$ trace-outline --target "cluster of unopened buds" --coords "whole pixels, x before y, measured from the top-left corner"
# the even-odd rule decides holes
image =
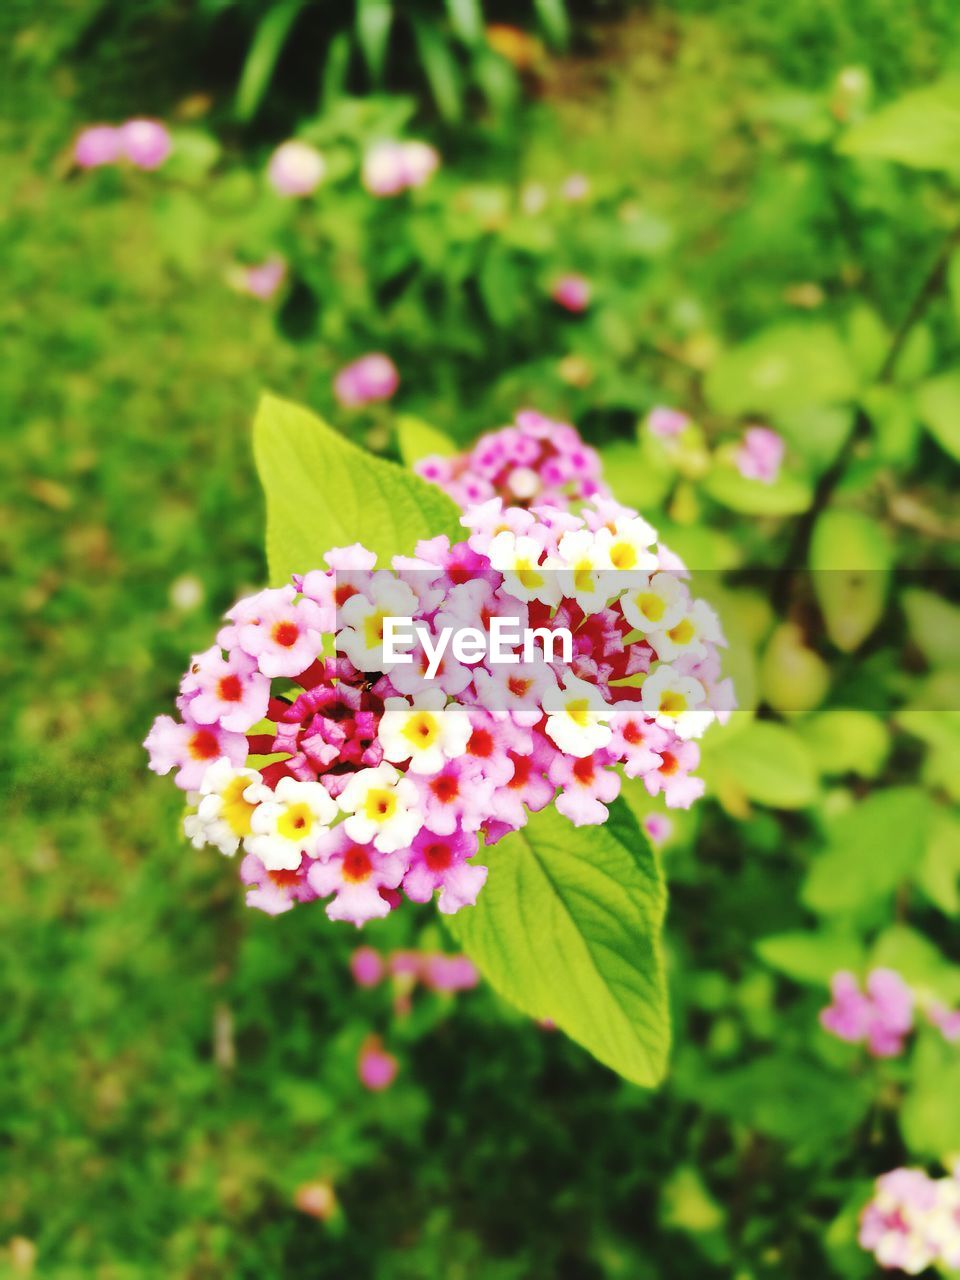
[[[934,1266],[952,1270],[960,1267],[960,1182],[956,1175],[933,1178],[918,1168],[897,1168],[876,1179],[874,1194],[860,1216],[859,1245],[873,1253],[880,1267],[917,1275]]]
[[[190,805],[184,828],[194,845],[247,854],[240,867],[249,905],[274,913],[320,897],[330,918],[359,925],[398,906],[403,896],[451,913],[475,902],[488,870],[474,861],[483,840],[490,845],[550,804],[575,826],[603,823],[621,787],[620,769],[670,806],[687,807],[703,792],[696,737],[733,707],[732,688],[720,675],[718,619],[706,603],[691,596],[683,567],[640,516],[607,498],[596,498],[575,514],[557,507],[509,508],[495,497],[463,514],[467,539],[452,546],[445,535],[417,544],[415,556],[394,556],[391,569],[375,569],[375,555],[358,545],[328,552],[326,566],[236,603],[211,648],[195,657],[180,686],[179,720],[161,715],[145,741],[156,773],[175,772]]]
[[[865,1045],[872,1056],[881,1058],[898,1057],[905,1048],[908,1037],[914,1032],[917,1013],[922,1012],[930,1024],[937,1028],[949,1044],[960,1040],[960,1011],[950,1009],[938,1000],[917,995],[896,971],[879,967],[871,971],[862,990],[854,973],[839,971],[831,980],[832,1003],[820,1013],[820,1020],[825,1029],[845,1042]]]
[[[483,434],[468,452],[452,457],[432,455],[414,464],[416,473],[442,488],[458,505],[465,508],[499,496],[507,506],[547,506],[565,509],[580,501],[610,495],[601,478],[602,466],[598,452],[586,444],[572,424],[554,421],[531,409],[519,412],[513,424]]]
[[[366,988],[376,987],[388,979],[403,986],[405,996],[418,984],[433,992],[455,993],[478,986],[480,976],[472,961],[466,955],[409,950],[396,950],[385,956],[374,948],[364,946],[356,949],[351,957],[350,969],[357,985]]]
[[[427,143],[417,140],[377,142],[366,150],[361,163],[361,180],[368,193],[377,197],[395,196],[406,190],[424,186],[440,165],[440,154]],[[322,152],[302,139],[289,139],[278,146],[271,155],[267,167],[267,179],[272,188],[282,197],[300,198],[311,195],[323,182],[327,173],[327,164]]]

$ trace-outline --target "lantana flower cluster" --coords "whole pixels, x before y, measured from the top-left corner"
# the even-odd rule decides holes
[[[903,1052],[908,1038],[914,1031],[918,1012],[924,1013],[930,1024],[937,1028],[949,1043],[960,1041],[960,1010],[951,1010],[941,1002],[916,993],[895,970],[879,968],[870,971],[862,990],[855,974],[845,971],[836,972],[831,981],[832,1002],[819,1015],[824,1028],[845,1042],[865,1045],[872,1056],[880,1058],[897,1057]]]
[[[602,463],[597,451],[585,443],[573,424],[554,421],[533,410],[519,411],[513,424],[482,434],[470,451],[451,457],[432,455],[413,464],[417,474],[442,488],[458,505],[465,508],[499,496],[507,506],[569,508],[577,502],[610,495],[602,480]]]
[[[80,132],[74,143],[74,161],[81,168],[88,169],[117,164],[125,161],[142,170],[153,170],[159,168],[171,153],[173,144],[169,131],[162,122],[146,118],[133,118],[118,126],[103,124],[89,126]]]
[[[950,1269],[960,1268],[960,1180],[955,1176],[931,1177],[920,1168],[897,1168],[876,1179],[874,1195],[860,1216],[859,1245],[873,1253],[880,1267],[916,1275],[935,1265]]]
[[[146,741],[154,771],[174,774],[190,803],[184,829],[195,846],[245,854],[240,871],[249,905],[274,914],[306,900],[324,899],[328,917],[360,925],[412,899],[451,913],[475,902],[488,871],[474,860],[480,848],[525,825],[529,814],[551,805],[575,826],[604,823],[625,773],[672,806],[687,807],[703,792],[696,739],[733,705],[732,689],[720,672],[721,627],[709,605],[691,597],[683,568],[642,517],[607,498],[596,498],[577,514],[549,506],[525,510],[494,498],[465,512],[466,540],[452,546],[446,535],[418,543],[414,557],[394,556],[391,570],[377,570],[375,556],[359,545],[329,551],[326,565],[236,603],[210,649],[195,656],[180,685],[179,718],[159,716]],[[466,662],[446,652],[431,676],[428,639],[467,626],[484,634],[497,617],[526,633],[539,629],[544,650],[536,662],[518,644],[511,663],[493,662],[490,650]],[[412,619],[418,636],[400,663],[385,640],[385,618]],[[573,651],[548,652],[547,637],[562,628]]]

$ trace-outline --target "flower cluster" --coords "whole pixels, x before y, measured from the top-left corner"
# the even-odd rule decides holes
[[[739,441],[722,443],[714,452],[714,460],[733,466],[744,477],[770,486],[778,480],[786,452],[786,444],[782,436],[769,427],[755,424],[746,427]],[[703,433],[688,415],[671,407],[659,405],[651,409],[645,421],[646,432],[656,441],[666,457],[671,458],[691,474],[700,475],[709,467],[711,459]]]
[[[564,309],[573,314],[583,313],[589,306],[592,295],[592,288],[588,279],[580,274],[568,273],[558,278],[551,286],[550,293],[551,299]]]
[[[400,379],[398,369],[386,354],[375,352],[366,354],[341,369],[334,378],[333,389],[336,397],[343,408],[356,408],[392,398],[398,387]]]
[[[704,602],[691,597],[682,568],[644,519],[609,499],[596,499],[577,515],[554,507],[508,508],[496,497],[464,514],[467,540],[451,546],[446,536],[420,542],[413,557],[394,557],[392,570],[375,570],[375,556],[358,545],[328,552],[326,566],[242,600],[230,610],[213,646],[195,657],[180,686],[179,719],[159,716],[146,740],[152,767],[190,793],[186,832],[196,847],[210,844],[229,856],[244,849],[241,872],[250,905],[274,914],[322,897],[329,918],[361,924],[398,906],[403,896],[450,913],[474,903],[488,873],[474,855],[550,804],[575,826],[603,823],[622,783],[618,767],[671,806],[688,807],[701,793],[696,738],[734,703],[729,681],[720,679],[718,619]],[[499,617],[540,638],[544,650],[538,662],[517,645],[509,663],[495,662],[490,651],[462,660],[445,652],[432,674],[429,639],[462,627],[481,634]],[[415,637],[401,663],[386,640],[385,618],[412,619]],[[570,640],[570,653],[556,657],[551,636],[557,630]]]
[[[326,175],[327,166],[322,154],[308,143],[295,139],[290,139],[276,148],[269,159],[267,170],[267,179],[271,187],[280,195],[287,197],[303,197],[311,195],[321,183]]]
[[[435,148],[422,141],[411,140],[407,141],[384,141],[371,146],[364,155],[362,166],[362,182],[368,192],[377,197],[392,197],[405,191],[423,186],[439,166],[440,158]]]
[[[832,1003],[820,1013],[820,1020],[825,1029],[848,1043],[864,1043],[873,1057],[894,1057],[902,1053],[907,1039],[914,1031],[916,1010],[922,1010],[931,1024],[938,1029],[948,1042],[960,1041],[960,1011],[951,1010],[939,1001],[919,997],[896,971],[880,968],[871,971],[862,990],[854,974],[844,971],[836,972],[831,981]]]
[[[526,410],[517,414],[514,424],[483,434],[468,453],[453,457],[429,456],[413,465],[417,474],[444,489],[458,505],[465,508],[499,496],[507,506],[547,506],[565,509],[578,502],[595,497],[606,497],[608,492],[601,479],[602,466],[598,453],[585,443],[573,425],[550,420],[538,412]]]
[[[385,957],[372,947],[360,947],[353,953],[350,963],[351,972],[358,986],[368,988],[377,986],[386,978],[398,979],[410,987],[418,983],[430,991],[453,993],[474,988],[479,983],[479,972],[466,955],[437,952],[423,952],[408,950],[397,950]]]
[[[922,1170],[914,1168],[897,1168],[876,1179],[874,1195],[863,1211],[860,1223],[859,1244],[874,1254],[877,1262],[883,1269],[897,1269],[916,1276],[935,1264],[951,1269],[960,1267],[960,1181],[954,1176],[931,1178]]]
[[[142,170],[154,170],[162,165],[172,151],[172,141],[166,126],[157,121],[143,118],[133,118],[119,126],[97,125],[86,128],[77,137],[74,144],[74,160],[79,167],[87,169],[116,164],[125,161]]]

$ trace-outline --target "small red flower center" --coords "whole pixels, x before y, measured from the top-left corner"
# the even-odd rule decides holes
[[[658,771],[665,776],[671,776],[677,772],[679,768],[679,763],[674,755],[668,751],[661,753],[661,764]]]
[[[373,868],[369,854],[361,848],[353,847],[344,855],[342,871],[343,880],[353,883],[361,883],[369,877]]]
[[[508,680],[508,687],[511,694],[517,697],[522,697],[527,693],[532,683],[532,680],[518,677],[510,677]]]
[[[299,637],[299,627],[293,621],[282,621],[275,624],[272,633],[272,638],[277,645],[287,648],[294,647]]]
[[[188,748],[193,758],[199,760],[206,760],[216,758],[220,753],[219,742],[215,733],[209,729],[203,728],[197,730],[189,740]]]
[[[284,889],[291,889],[297,885],[299,877],[297,870],[276,870],[268,871],[268,877],[277,888]]]
[[[220,679],[218,689],[220,699],[225,702],[239,702],[242,698],[243,691],[241,679],[234,673]]]
[[[519,756],[511,753],[511,758],[514,764],[514,773],[509,783],[510,788],[519,789],[525,786],[529,778],[532,771],[532,763],[528,756]]]
[[[623,739],[631,745],[635,745],[642,741],[642,737],[639,726],[635,720],[629,720],[623,730]]]
[[[483,758],[489,757],[493,753],[494,743],[492,734],[487,729],[475,729],[471,736],[468,747],[468,753],[476,757]]]
[[[595,770],[592,756],[588,756],[576,759],[573,768],[573,773],[576,780],[582,784],[586,784],[592,781],[595,775]]]
[[[423,851],[424,860],[429,870],[433,872],[441,872],[449,868],[452,862],[452,852],[448,843],[436,842],[427,845]]]
[[[459,786],[457,778],[447,775],[441,775],[430,783],[430,788],[437,799],[444,803],[449,803],[459,796]]]

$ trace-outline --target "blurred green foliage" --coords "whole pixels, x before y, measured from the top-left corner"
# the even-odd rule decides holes
[[[672,5],[576,26],[573,55],[523,69],[528,99],[492,110],[465,80],[466,119],[452,129],[433,99],[337,95],[317,108],[316,49],[285,51],[253,125],[238,126],[235,99],[254,27],[248,22],[212,55],[191,5],[12,7],[7,16],[19,86],[3,131],[4,362],[0,377],[4,699],[0,976],[7,1014],[0,1030],[0,1273],[58,1280],[294,1276],[541,1278],[863,1276],[872,1264],[855,1246],[856,1214],[876,1173],[956,1153],[956,1051],[924,1038],[905,1060],[873,1063],[817,1027],[832,971],[887,963],[947,1002],[960,1000],[958,612],[938,588],[957,568],[960,265],[950,246],[960,208],[950,157],[902,168],[902,116],[878,145],[886,101],[948,72],[960,20],[953,4]],[[621,1082],[567,1041],[520,1018],[484,989],[452,1000],[424,994],[398,1014],[384,990],[358,992],[346,966],[356,936],[308,910],[270,921],[242,908],[232,866],[183,847],[173,789],[149,778],[139,741],[234,596],[265,579],[262,500],[254,478],[248,426],[262,387],[314,406],[361,444],[395,452],[399,419],[413,415],[462,443],[527,402],[576,421],[604,452],[609,480],[698,568],[736,571],[715,593],[727,619],[744,715],[707,740],[708,800],[676,820],[664,857],[672,893],[667,938],[676,1045],[669,1082],[653,1096]],[[175,122],[175,158],[159,174],[72,171],[68,144],[83,122],[149,109]],[[357,178],[363,148],[378,136],[411,133],[436,140],[445,162],[431,186],[393,201],[371,200]],[[310,204],[280,202],[262,181],[269,147],[292,130],[324,149],[331,175]],[[403,375],[395,407],[345,414],[331,398],[332,372],[371,347],[390,352]],[[782,481],[768,488],[742,479],[728,455],[747,420],[771,422],[789,445]],[[869,571],[882,590],[854,603],[789,576],[774,609],[770,571],[805,569]],[[230,292],[227,273],[276,250],[290,260],[291,280],[269,305]],[[445,945],[434,913],[406,911],[363,935],[378,948]],[[372,1031],[400,1058],[398,1081],[380,1096],[358,1086],[356,1054]],[[657,402],[689,410],[695,421],[673,452],[638,425]],[[593,280],[591,308],[571,317],[548,298],[554,274],[571,269]],[[330,1179],[341,1209],[325,1224],[294,1207],[298,1186]],[[585,199],[564,199],[562,183],[574,171],[590,179]],[[399,46],[401,87],[423,82]]]

